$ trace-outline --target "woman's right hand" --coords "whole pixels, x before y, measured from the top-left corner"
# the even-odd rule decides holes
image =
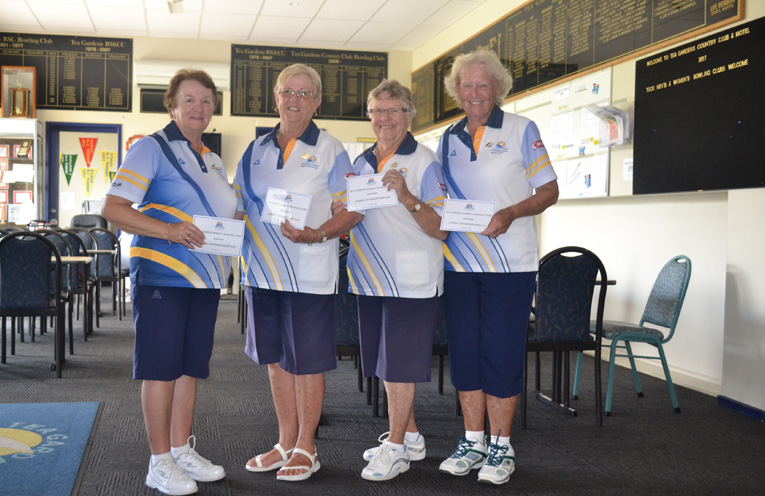
[[[165,236],[168,241],[184,245],[185,246],[190,249],[194,249],[194,247],[202,247],[205,243],[205,235],[200,229],[191,223],[183,221],[175,223],[170,223],[165,226]]]

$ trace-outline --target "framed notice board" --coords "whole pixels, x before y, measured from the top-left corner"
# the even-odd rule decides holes
[[[133,43],[132,39],[9,33],[0,33],[0,65],[36,67],[37,86],[36,109],[92,110],[130,112],[132,102],[132,63]]]
[[[765,75],[765,18],[761,18],[637,61],[636,69],[633,194],[661,193],[765,187],[765,156],[759,148],[765,134],[765,93],[761,89]]]
[[[385,52],[362,52],[282,47],[240,45],[232,44],[231,61],[231,116],[278,116],[273,91],[277,78],[283,69],[294,63],[303,63],[317,70],[321,78],[323,87],[322,100],[317,117],[325,119],[366,120],[366,100],[368,93],[387,77],[388,58]]]
[[[543,86],[603,64],[612,64],[623,57],[636,56],[652,47],[676,38],[713,29],[743,17],[743,0],[531,0],[473,37],[412,74],[412,87],[418,111],[412,125],[413,132],[424,131],[462,113],[455,102],[444,92],[443,83],[456,56],[482,48],[496,52],[512,75],[514,81],[510,96]]]

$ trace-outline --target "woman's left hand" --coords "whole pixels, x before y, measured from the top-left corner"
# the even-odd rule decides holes
[[[321,235],[318,230],[306,226],[303,230],[298,230],[290,224],[289,220],[285,220],[280,226],[282,234],[294,243],[312,243],[321,241]]]
[[[506,232],[515,218],[510,207],[495,212],[485,230],[480,234],[495,238]]]
[[[417,198],[410,193],[406,184],[404,175],[396,169],[392,169],[385,173],[382,179],[382,184],[387,186],[388,192],[392,189],[396,191],[398,202],[406,205],[409,203],[417,203]]]

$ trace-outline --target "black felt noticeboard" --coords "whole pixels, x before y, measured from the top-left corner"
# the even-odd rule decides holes
[[[765,137],[765,93],[762,88],[765,77],[765,18],[761,18],[637,61],[636,68],[633,194],[641,194],[765,187],[765,156],[760,148]]]

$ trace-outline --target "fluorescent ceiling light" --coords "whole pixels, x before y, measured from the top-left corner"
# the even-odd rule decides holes
[[[174,13],[184,13],[183,0],[167,0],[169,10],[171,14]]]

